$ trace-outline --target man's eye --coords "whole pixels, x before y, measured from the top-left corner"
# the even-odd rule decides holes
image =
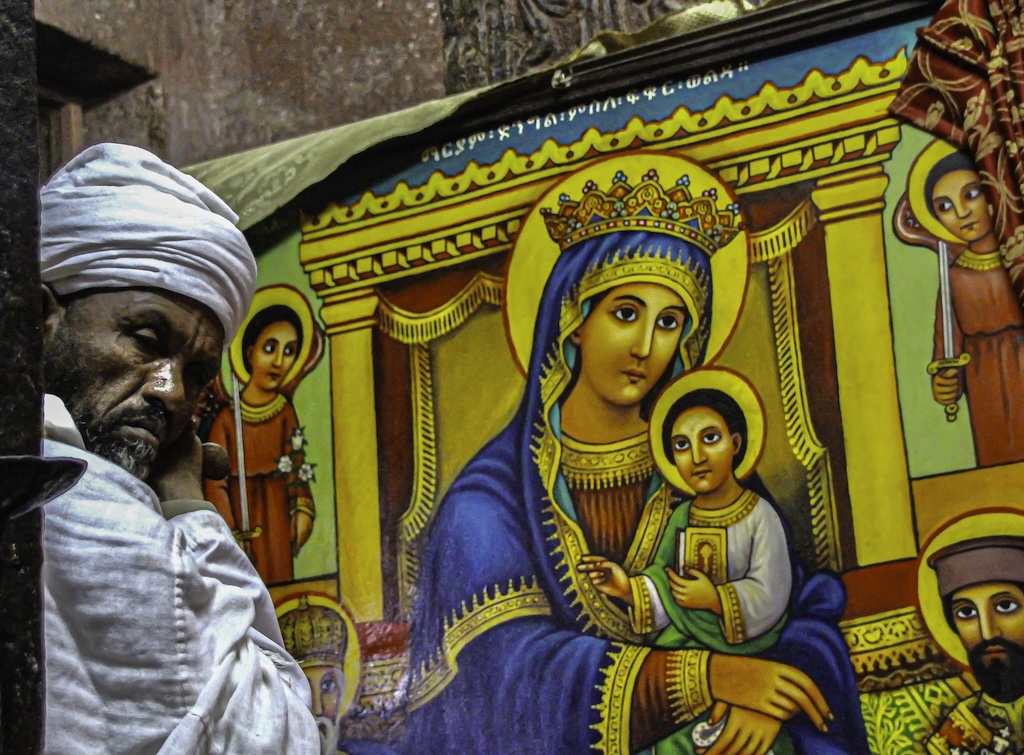
[[[159,335],[154,328],[139,328],[132,332],[132,337],[138,342],[148,348],[154,349],[158,347],[160,343]]]
[[[636,320],[638,316],[637,311],[632,307],[626,306],[617,309],[613,311],[614,316],[625,322],[632,322]]]
[[[660,328],[667,330],[675,330],[679,325],[679,319],[677,315],[673,314],[663,314],[658,319],[657,323]]]
[[[324,678],[321,683],[321,691],[326,692],[334,691],[333,690],[335,686],[335,682],[333,678]]]
[[[274,352],[274,345],[270,342],[264,343],[263,349],[264,353],[271,354]]]
[[[942,213],[950,211],[953,207],[952,203],[948,200],[940,200],[935,203],[935,207],[937,212]]]
[[[690,446],[689,440],[685,439],[678,439],[674,441],[672,446],[674,451],[679,452],[683,452],[689,450]]]
[[[982,192],[980,188],[975,186],[967,189],[964,195],[966,199],[974,199],[980,196]]]
[[[287,345],[284,350],[284,356],[293,356],[295,353],[295,347],[292,345]]]
[[[1020,607],[1018,602],[1010,598],[1006,598],[998,601],[995,605],[995,609],[998,613],[1007,614],[1017,611]]]
[[[703,441],[708,444],[713,444],[718,442],[722,438],[722,434],[716,431],[712,431],[704,434]]]
[[[962,606],[953,610],[955,618],[963,620],[969,620],[977,617],[977,609],[972,606]]]

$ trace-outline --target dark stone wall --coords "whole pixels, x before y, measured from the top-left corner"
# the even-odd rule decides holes
[[[541,66],[555,63],[583,46],[600,33],[607,31],[629,32],[636,31],[669,12],[695,4],[700,0],[494,0],[485,4],[475,0],[440,0],[446,65],[445,86],[447,93],[452,93],[505,80]]]
[[[111,139],[147,146],[180,166],[413,105],[444,94],[442,40],[438,3],[401,0],[321,3],[317,0],[195,0],[172,3],[148,0],[36,0],[36,18],[157,74],[157,78],[110,102],[85,110],[85,144]]]
[[[0,72],[0,181],[0,387],[0,455],[39,455],[41,430],[41,302],[36,254],[37,240],[36,182],[38,177],[35,42],[31,0],[12,0],[0,4]],[[40,518],[38,511],[5,524],[0,517],[0,736],[0,750],[4,753],[32,753],[40,751],[42,713],[40,592],[38,588],[41,563]],[[5,486],[22,481],[6,479]]]

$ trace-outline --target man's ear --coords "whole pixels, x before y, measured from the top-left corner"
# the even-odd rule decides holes
[[[42,322],[44,345],[51,343],[64,318],[65,308],[61,305],[52,289],[45,282],[41,287],[43,318]]]

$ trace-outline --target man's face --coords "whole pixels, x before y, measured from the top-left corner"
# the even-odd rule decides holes
[[[45,389],[63,399],[83,436],[87,449],[118,464],[144,480],[161,452],[189,428],[202,388],[213,379],[219,369],[224,333],[218,318],[204,305],[180,295],[151,289],[122,289],[93,292],[47,314],[47,340],[44,359]]]
[[[956,591],[952,596],[951,610],[954,627],[968,653],[968,660],[979,684],[986,693],[997,700],[1008,702],[1024,696],[1024,594],[1018,584],[1007,582],[990,582],[969,586]]]
[[[341,665],[329,663],[305,666],[303,670],[310,684],[312,693],[312,712],[316,720],[320,733],[323,752],[334,754],[337,749],[339,727],[345,711],[341,710],[341,702],[345,692],[345,676]]]

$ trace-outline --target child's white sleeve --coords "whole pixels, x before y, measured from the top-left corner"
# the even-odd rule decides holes
[[[761,636],[777,623],[788,607],[792,585],[792,568],[784,529],[779,516],[771,505],[763,500],[737,528],[750,529],[751,552],[748,571],[744,577],[718,587],[723,606],[722,624],[728,641],[733,644]],[[733,537],[732,527],[728,537]]]

